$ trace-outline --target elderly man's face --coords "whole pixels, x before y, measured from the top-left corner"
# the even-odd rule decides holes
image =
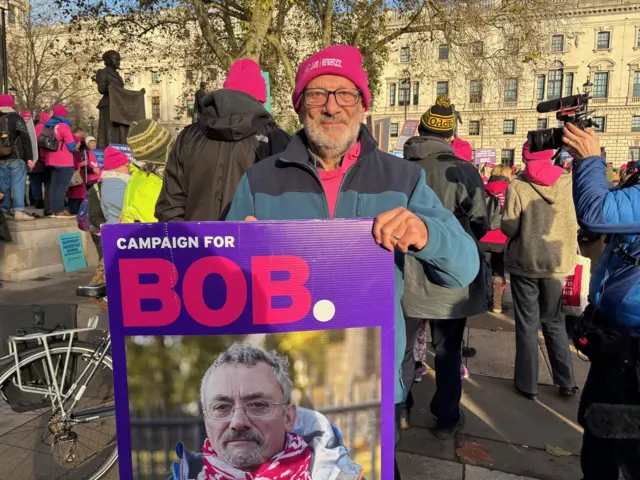
[[[305,104],[304,93],[301,102],[301,108],[299,113],[300,121],[304,126],[307,135],[312,144],[320,150],[320,154],[325,153],[343,155],[351,146],[356,143],[364,113],[361,99],[353,106],[342,106],[338,104],[334,95],[330,95],[326,104],[321,107],[309,106]],[[321,88],[331,91],[339,89],[348,89],[357,90],[355,84],[344,77],[332,75],[323,75],[314,79],[307,85],[306,90]]]
[[[205,423],[208,437],[215,452],[228,464],[246,471],[253,471],[284,449],[286,433],[292,429],[295,423],[296,415],[295,406],[281,404],[286,400],[270,366],[261,362],[254,366],[234,365],[224,365],[213,370],[208,379],[205,391],[206,408]],[[231,414],[230,418],[215,418],[229,416],[224,414]],[[235,407],[232,414],[228,413]]]

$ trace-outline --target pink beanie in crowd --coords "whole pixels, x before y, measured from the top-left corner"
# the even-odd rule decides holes
[[[455,138],[450,144],[454,152],[457,157],[464,160],[468,162],[472,162],[473,158],[473,150],[470,143],[460,138]]]
[[[39,117],[39,123],[44,123],[50,119],[49,115],[43,110],[40,114]]]
[[[103,162],[103,170],[105,171],[114,170],[118,168],[129,164],[129,157],[124,153],[112,147],[108,146],[104,151]]]
[[[344,77],[354,83],[357,88],[361,90],[365,111],[370,108],[371,95],[368,84],[368,76],[362,65],[363,60],[362,55],[357,48],[346,45],[335,45],[326,48],[312,55],[300,64],[296,75],[295,88],[292,97],[294,108],[298,110],[303,90],[314,79],[323,75],[332,75]]]
[[[524,162],[542,161],[546,161],[550,162],[555,154],[555,150],[546,150],[534,153],[530,152],[528,142],[525,142],[523,146],[522,153],[522,157]]]
[[[28,110],[24,110],[20,112],[20,116],[24,119],[26,120],[31,119],[31,114]]]
[[[68,111],[63,105],[59,104],[55,104],[53,108],[53,115],[56,116],[66,118],[68,114]]]
[[[251,59],[239,59],[231,67],[227,75],[227,78],[223,84],[223,88],[233,90],[240,91],[250,95],[262,103],[267,103],[267,94],[266,83],[260,69],[259,65]]]
[[[13,96],[8,94],[2,94],[4,95],[0,95],[0,107],[6,107],[15,108],[15,100]]]

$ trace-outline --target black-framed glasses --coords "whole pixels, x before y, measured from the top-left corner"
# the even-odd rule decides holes
[[[265,400],[254,400],[241,405],[236,406],[232,404],[224,402],[215,403],[205,408],[204,412],[208,419],[225,421],[231,419],[236,409],[241,408],[249,418],[263,418],[271,416],[277,406],[284,406],[288,405],[288,402],[273,402]]]
[[[329,96],[333,94],[337,104],[343,107],[351,107],[357,105],[361,96],[361,89],[343,88],[331,91],[323,88],[311,88],[304,90],[304,95],[305,105],[312,107],[324,107],[328,102]]]

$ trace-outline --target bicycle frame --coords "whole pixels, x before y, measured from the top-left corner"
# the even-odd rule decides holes
[[[53,407],[59,409],[63,421],[71,423],[85,423],[101,418],[100,414],[105,413],[115,414],[115,406],[96,408],[82,412],[71,413],[82,397],[89,383],[110,349],[111,343],[110,332],[100,343],[89,360],[90,364],[85,368],[78,379],[69,387],[68,391],[64,391],[71,353],[76,334],[96,330],[99,320],[99,316],[94,316],[89,319],[88,327],[60,330],[44,334],[39,333],[22,336],[9,336],[9,345],[10,357],[12,354],[16,367],[17,386],[22,392],[40,394],[46,397],[52,397]],[[35,340],[43,346],[46,356],[47,367],[46,372],[48,387],[32,387],[23,384],[20,366],[20,357],[18,351],[18,342]],[[68,336],[67,350],[60,385],[57,380],[58,367],[54,367],[50,349],[49,341],[52,337],[61,338],[64,342]],[[66,408],[64,407],[71,398],[71,404]]]

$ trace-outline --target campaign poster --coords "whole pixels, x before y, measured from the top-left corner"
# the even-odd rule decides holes
[[[96,149],[92,151],[97,161],[98,165],[100,169],[103,169],[104,165],[104,149]]]
[[[394,147],[394,150],[399,151],[404,151],[404,145],[406,142],[408,140],[416,134],[419,124],[419,120],[407,120],[404,124],[397,141]]]
[[[474,161],[476,165],[489,164],[493,165],[496,164],[496,151],[492,149],[476,149],[475,152]]]
[[[109,146],[124,153],[129,157],[129,161],[133,161],[133,156],[131,151],[128,145],[126,144],[110,144]]]
[[[209,475],[237,475],[287,466],[282,478],[324,478],[309,461],[309,455],[334,463],[347,478],[393,478],[394,428],[394,255],[374,243],[371,219],[317,221],[172,223],[106,225],[102,230],[112,346],[115,409],[120,478],[166,478],[180,471],[178,452],[204,453],[204,467]]]

